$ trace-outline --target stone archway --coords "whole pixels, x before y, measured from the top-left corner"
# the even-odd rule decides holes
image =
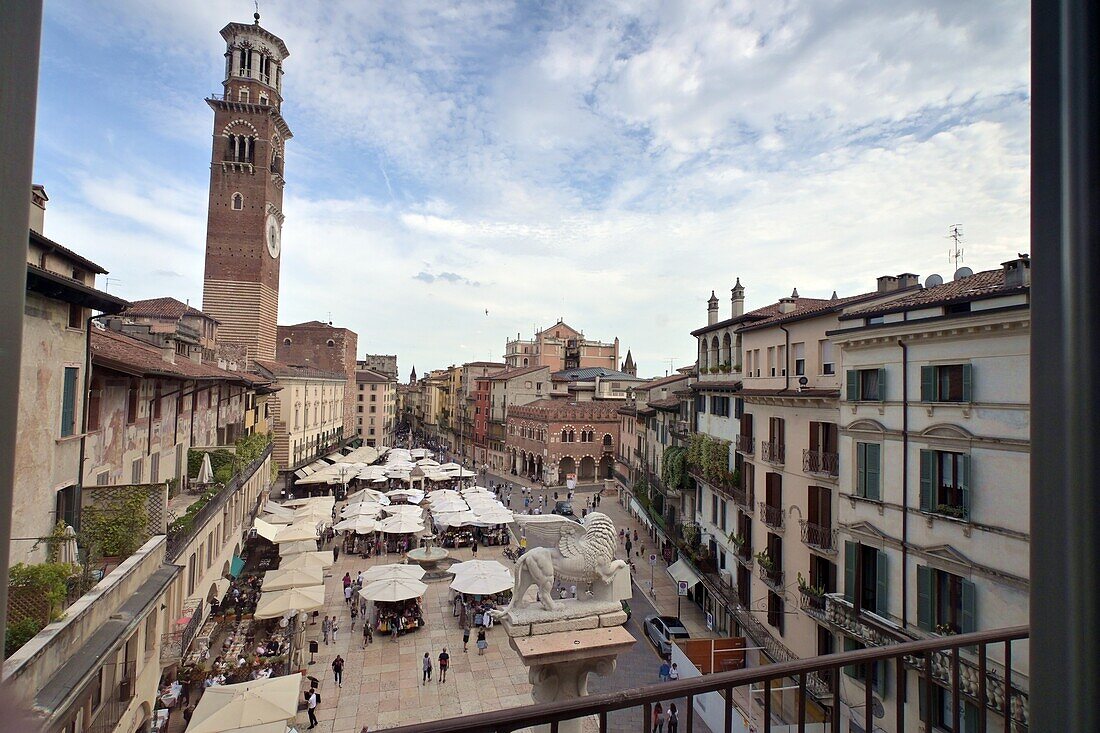
[[[535,461],[535,470],[537,478],[542,479],[543,477],[543,460],[541,455],[537,455]]]
[[[568,474],[576,473],[577,467],[575,459],[571,456],[565,456],[559,461],[558,470],[558,483],[564,484],[567,478]]]
[[[612,478],[613,473],[614,461],[611,456],[606,454],[601,457],[599,468],[599,478],[606,479]]]
[[[596,479],[596,465],[593,457],[586,455],[581,460],[579,465],[578,478],[579,481],[590,481]]]

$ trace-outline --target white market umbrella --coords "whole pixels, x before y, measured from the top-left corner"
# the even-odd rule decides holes
[[[317,585],[279,590],[261,593],[254,615],[258,619],[274,618],[283,616],[291,612],[300,612],[318,609],[324,606],[324,585]]]
[[[393,516],[406,516],[418,519],[422,517],[423,511],[422,507],[415,505],[391,505],[384,508],[384,513]]]
[[[459,592],[474,595],[489,595],[502,592],[514,588],[514,582],[511,573],[502,567],[503,572],[493,572],[481,570],[472,570],[456,574],[454,579],[451,583],[450,588]]]
[[[504,524],[508,524],[514,521],[514,515],[511,511],[504,509],[493,509],[477,515],[478,522],[486,526],[492,526]]]
[[[292,555],[303,553],[317,553],[317,543],[313,540],[308,541],[303,541],[284,543],[279,546],[279,550],[281,557],[288,557]]]
[[[366,534],[376,531],[378,524],[374,519],[368,516],[357,516],[348,518],[332,526],[334,530],[347,531],[358,534]]]
[[[214,686],[206,688],[194,711],[186,733],[218,733],[268,724],[281,723],[294,719],[297,713],[300,686],[302,678],[300,673],[234,684]]]
[[[498,574],[511,574],[510,569],[498,561],[492,560],[478,560],[474,559],[452,564],[447,571],[456,575],[467,573]]]
[[[277,544],[281,544],[311,540],[316,540],[317,536],[317,532],[315,526],[304,524],[292,524],[278,530],[273,541]]]
[[[433,513],[433,518],[436,523],[442,526],[451,527],[474,525],[479,519],[477,515],[470,511],[458,511],[460,512],[442,513]]]
[[[382,521],[378,528],[383,532],[389,534],[404,534],[420,532],[424,530],[424,526],[418,519],[403,515],[398,515],[389,518]]]
[[[431,510],[434,514],[438,514],[458,512],[463,512],[469,509],[467,502],[457,499],[446,501],[431,505]]]
[[[417,502],[422,501],[424,497],[424,492],[414,489],[396,489],[385,493],[391,499],[404,499]]]
[[[340,512],[340,516],[344,517],[363,516],[373,517],[378,515],[384,508],[382,504],[371,502],[362,502],[354,504],[350,504],[344,507]]]
[[[281,560],[279,567],[280,570],[287,569],[304,569],[308,570],[314,568],[323,570],[333,565],[333,560],[330,552],[318,552],[314,551],[298,553]]]
[[[360,596],[366,600],[377,602],[394,602],[416,598],[423,596],[427,589],[426,585],[418,580],[398,577],[372,582],[359,591]]]
[[[471,471],[467,469],[460,468],[458,472],[457,471],[455,475],[460,478],[467,478],[475,476],[475,472]]]
[[[347,500],[350,502],[371,501],[381,503],[388,503],[388,499],[383,492],[368,488],[365,488],[348,495]]]
[[[204,453],[202,461],[196,481],[200,484],[212,483],[214,476],[211,461],[209,453]]]
[[[426,572],[421,566],[413,564],[388,564],[368,568],[363,574],[364,583],[368,584],[375,581],[386,580],[394,578],[408,578],[414,580],[418,580],[422,579]]]
[[[298,568],[282,568],[275,570],[270,570],[265,573],[261,586],[262,592],[267,592],[292,588],[315,586],[323,584],[323,571],[319,566],[312,569]]]

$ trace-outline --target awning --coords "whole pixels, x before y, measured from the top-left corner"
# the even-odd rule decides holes
[[[630,506],[632,510],[637,516],[639,520],[648,527],[651,526],[651,522],[649,518],[648,514],[636,499],[631,499]]]
[[[256,530],[257,535],[269,541],[273,542],[277,533],[280,528],[261,519],[257,518],[254,522],[253,528]]]
[[[235,578],[238,576],[245,566],[245,562],[240,556],[234,555],[231,560],[230,571],[230,575]]]
[[[682,582],[687,582],[689,589],[699,582],[700,578],[690,566],[683,560],[679,560],[667,568],[667,572],[677,583]]]

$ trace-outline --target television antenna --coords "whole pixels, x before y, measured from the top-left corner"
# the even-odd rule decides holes
[[[104,279],[104,291],[109,293],[109,289],[112,283],[117,284],[115,285],[121,284],[122,281],[118,278],[106,277]]]
[[[963,237],[961,229],[961,225],[956,224],[950,226],[949,233],[946,238],[952,240],[953,246],[948,254],[948,261],[953,263],[957,271],[959,264],[964,258],[964,251],[962,247]]]

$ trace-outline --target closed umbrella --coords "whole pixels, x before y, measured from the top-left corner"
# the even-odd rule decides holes
[[[401,515],[397,515],[384,520],[380,523],[379,528],[382,532],[389,534],[404,534],[415,533],[423,531],[424,527],[417,518]]]
[[[427,586],[418,580],[398,577],[372,582],[359,591],[360,596],[366,600],[377,602],[394,602],[421,597],[427,591]]]
[[[77,547],[77,539],[75,531],[71,525],[65,525],[64,537],[60,544],[58,552],[58,562],[71,565],[76,564],[78,560]]]
[[[291,612],[310,611],[324,606],[324,585],[293,588],[261,593],[254,615],[256,619],[274,618],[283,616]]]
[[[266,571],[261,587],[262,591],[266,592],[291,588],[323,585],[323,571],[319,566],[311,569],[301,568],[284,568]]]
[[[296,717],[301,679],[299,673],[285,676],[254,680],[242,683],[216,686],[206,688],[194,711],[186,733],[218,733],[274,723],[283,723]]]
[[[332,553],[328,552],[321,552],[314,551],[294,554],[281,560],[279,567],[280,570],[287,569],[310,569],[314,568],[323,570],[333,565]]]
[[[421,566],[413,564],[388,564],[386,565],[375,566],[364,571],[363,576],[364,582],[368,584],[375,581],[384,580],[395,578],[407,578],[415,580],[422,579],[426,572]]]
[[[280,544],[310,540],[315,540],[317,537],[317,532],[314,525],[300,524],[293,524],[282,528],[276,533],[274,540],[275,544]]]
[[[373,532],[377,529],[377,524],[376,520],[368,516],[354,516],[343,520],[332,526],[334,530],[347,531],[358,534],[365,534]]]
[[[196,481],[200,484],[205,484],[213,482],[213,471],[209,453],[204,453],[202,461]]]

